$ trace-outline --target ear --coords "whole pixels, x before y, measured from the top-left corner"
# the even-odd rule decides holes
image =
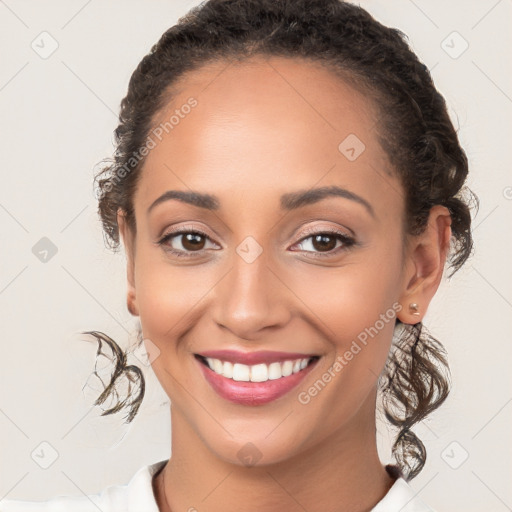
[[[127,260],[127,310],[134,316],[138,316],[139,314],[136,298],[136,293],[134,276],[135,240],[131,229],[126,220],[125,213],[122,209],[118,209],[117,217],[117,221],[120,237],[124,246]]]
[[[397,316],[404,324],[415,324],[422,321],[431,300],[437,290],[442,277],[446,260],[450,245],[451,234],[451,216],[448,209],[440,204],[431,208],[427,226],[423,233],[412,238],[406,250],[404,279],[400,301],[403,307]]]

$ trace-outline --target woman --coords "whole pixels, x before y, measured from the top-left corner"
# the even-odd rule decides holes
[[[469,192],[464,185],[469,167],[444,103],[426,68],[405,43],[402,33],[379,24],[363,8],[336,0],[210,0],[193,9],[163,35],[133,73],[121,109],[115,158],[98,175],[99,211],[108,242],[115,250],[122,242],[127,255],[128,310],[140,319],[140,337],[156,375],[171,401],[172,457],[140,469],[127,486],[110,486],[100,495],[79,498],[59,497],[41,506],[53,510],[208,511],[255,510],[430,511],[406,483],[422,470],[427,450],[410,428],[443,403],[450,389],[445,349],[423,328],[422,320],[442,278],[446,261],[455,273],[471,254]],[[124,378],[139,383],[139,389],[105,413],[129,409],[128,422],[134,418],[144,394],[144,377],[109,336],[91,330],[100,350],[112,349],[115,365],[111,381],[96,403],[103,404]],[[397,464],[384,465],[377,454],[375,414],[377,405],[398,433],[392,450]],[[4,502],[1,510],[12,511],[29,503]]]

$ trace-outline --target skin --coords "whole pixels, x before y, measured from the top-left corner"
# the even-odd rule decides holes
[[[421,321],[441,279],[451,234],[449,210],[441,206],[432,207],[427,230],[412,239],[403,234],[404,193],[377,138],[375,113],[369,99],[317,64],[294,59],[260,57],[241,63],[216,62],[184,76],[178,93],[155,121],[155,127],[193,96],[199,103],[148,155],[134,197],[137,233],[132,233],[120,209],[118,222],[127,257],[128,307],[140,320],[144,336],[160,350],[152,366],[171,402],[172,456],[153,484],[160,511],[222,511],[328,510],[367,511],[383,498],[393,482],[379,459],[376,446],[375,409],[377,379],[384,366],[392,340],[394,321],[388,322],[352,360],[306,405],[297,400],[298,393],[311,387],[351,345],[352,341],[397,302],[403,306],[397,317],[406,324]],[[252,407],[228,402],[215,393],[203,377],[193,354],[209,349],[272,350],[322,355],[316,366],[296,388],[272,403]],[[374,217],[359,202],[332,196],[294,211],[280,209],[280,195],[335,184],[363,197],[373,207]],[[174,200],[163,202],[147,214],[150,204],[166,190],[193,190],[218,196],[220,207],[214,212]],[[179,259],[154,242],[171,229],[186,226],[206,232],[208,238],[200,238],[199,253],[179,234],[166,244],[191,256]],[[356,245],[346,248],[341,240],[323,249],[305,228],[321,232],[337,229],[356,238]],[[350,134],[356,134],[366,148],[355,161],[349,161],[337,147]],[[252,236],[264,252],[249,264],[235,250],[247,236]],[[262,456],[252,468],[244,465],[236,453],[250,441]],[[414,316],[407,306],[412,302],[418,303],[420,316]]]

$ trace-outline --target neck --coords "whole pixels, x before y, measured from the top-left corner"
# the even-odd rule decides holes
[[[365,512],[371,510],[384,496],[394,482],[378,458],[375,434],[375,420],[369,421],[356,420],[350,428],[337,431],[312,448],[291,459],[270,465],[246,467],[229,463],[218,458],[209,450],[190,427],[180,412],[172,409],[172,457],[155,480],[154,490],[160,512],[175,512],[181,510],[207,510],[211,512],[237,512],[241,509],[268,512],[277,510],[298,511],[328,510]]]

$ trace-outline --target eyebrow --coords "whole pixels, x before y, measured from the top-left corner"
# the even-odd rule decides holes
[[[366,200],[360,196],[346,189],[336,186],[328,186],[319,188],[299,191],[291,193],[283,194],[280,199],[281,209],[291,211],[312,204],[316,203],[328,197],[339,197],[354,201],[365,207],[372,217],[375,217],[375,213],[371,204]],[[191,191],[169,190],[156,199],[149,207],[147,211],[148,215],[157,205],[170,200],[176,200],[201,208],[214,211],[220,209],[220,202],[217,196]]]
[[[328,197],[340,197],[351,200],[360,204],[365,207],[365,208],[372,217],[375,217],[375,213],[371,204],[366,200],[360,196],[346,189],[336,186],[328,186],[319,188],[306,190],[285,194],[281,196],[281,208],[287,210],[291,210],[315,203]]]

